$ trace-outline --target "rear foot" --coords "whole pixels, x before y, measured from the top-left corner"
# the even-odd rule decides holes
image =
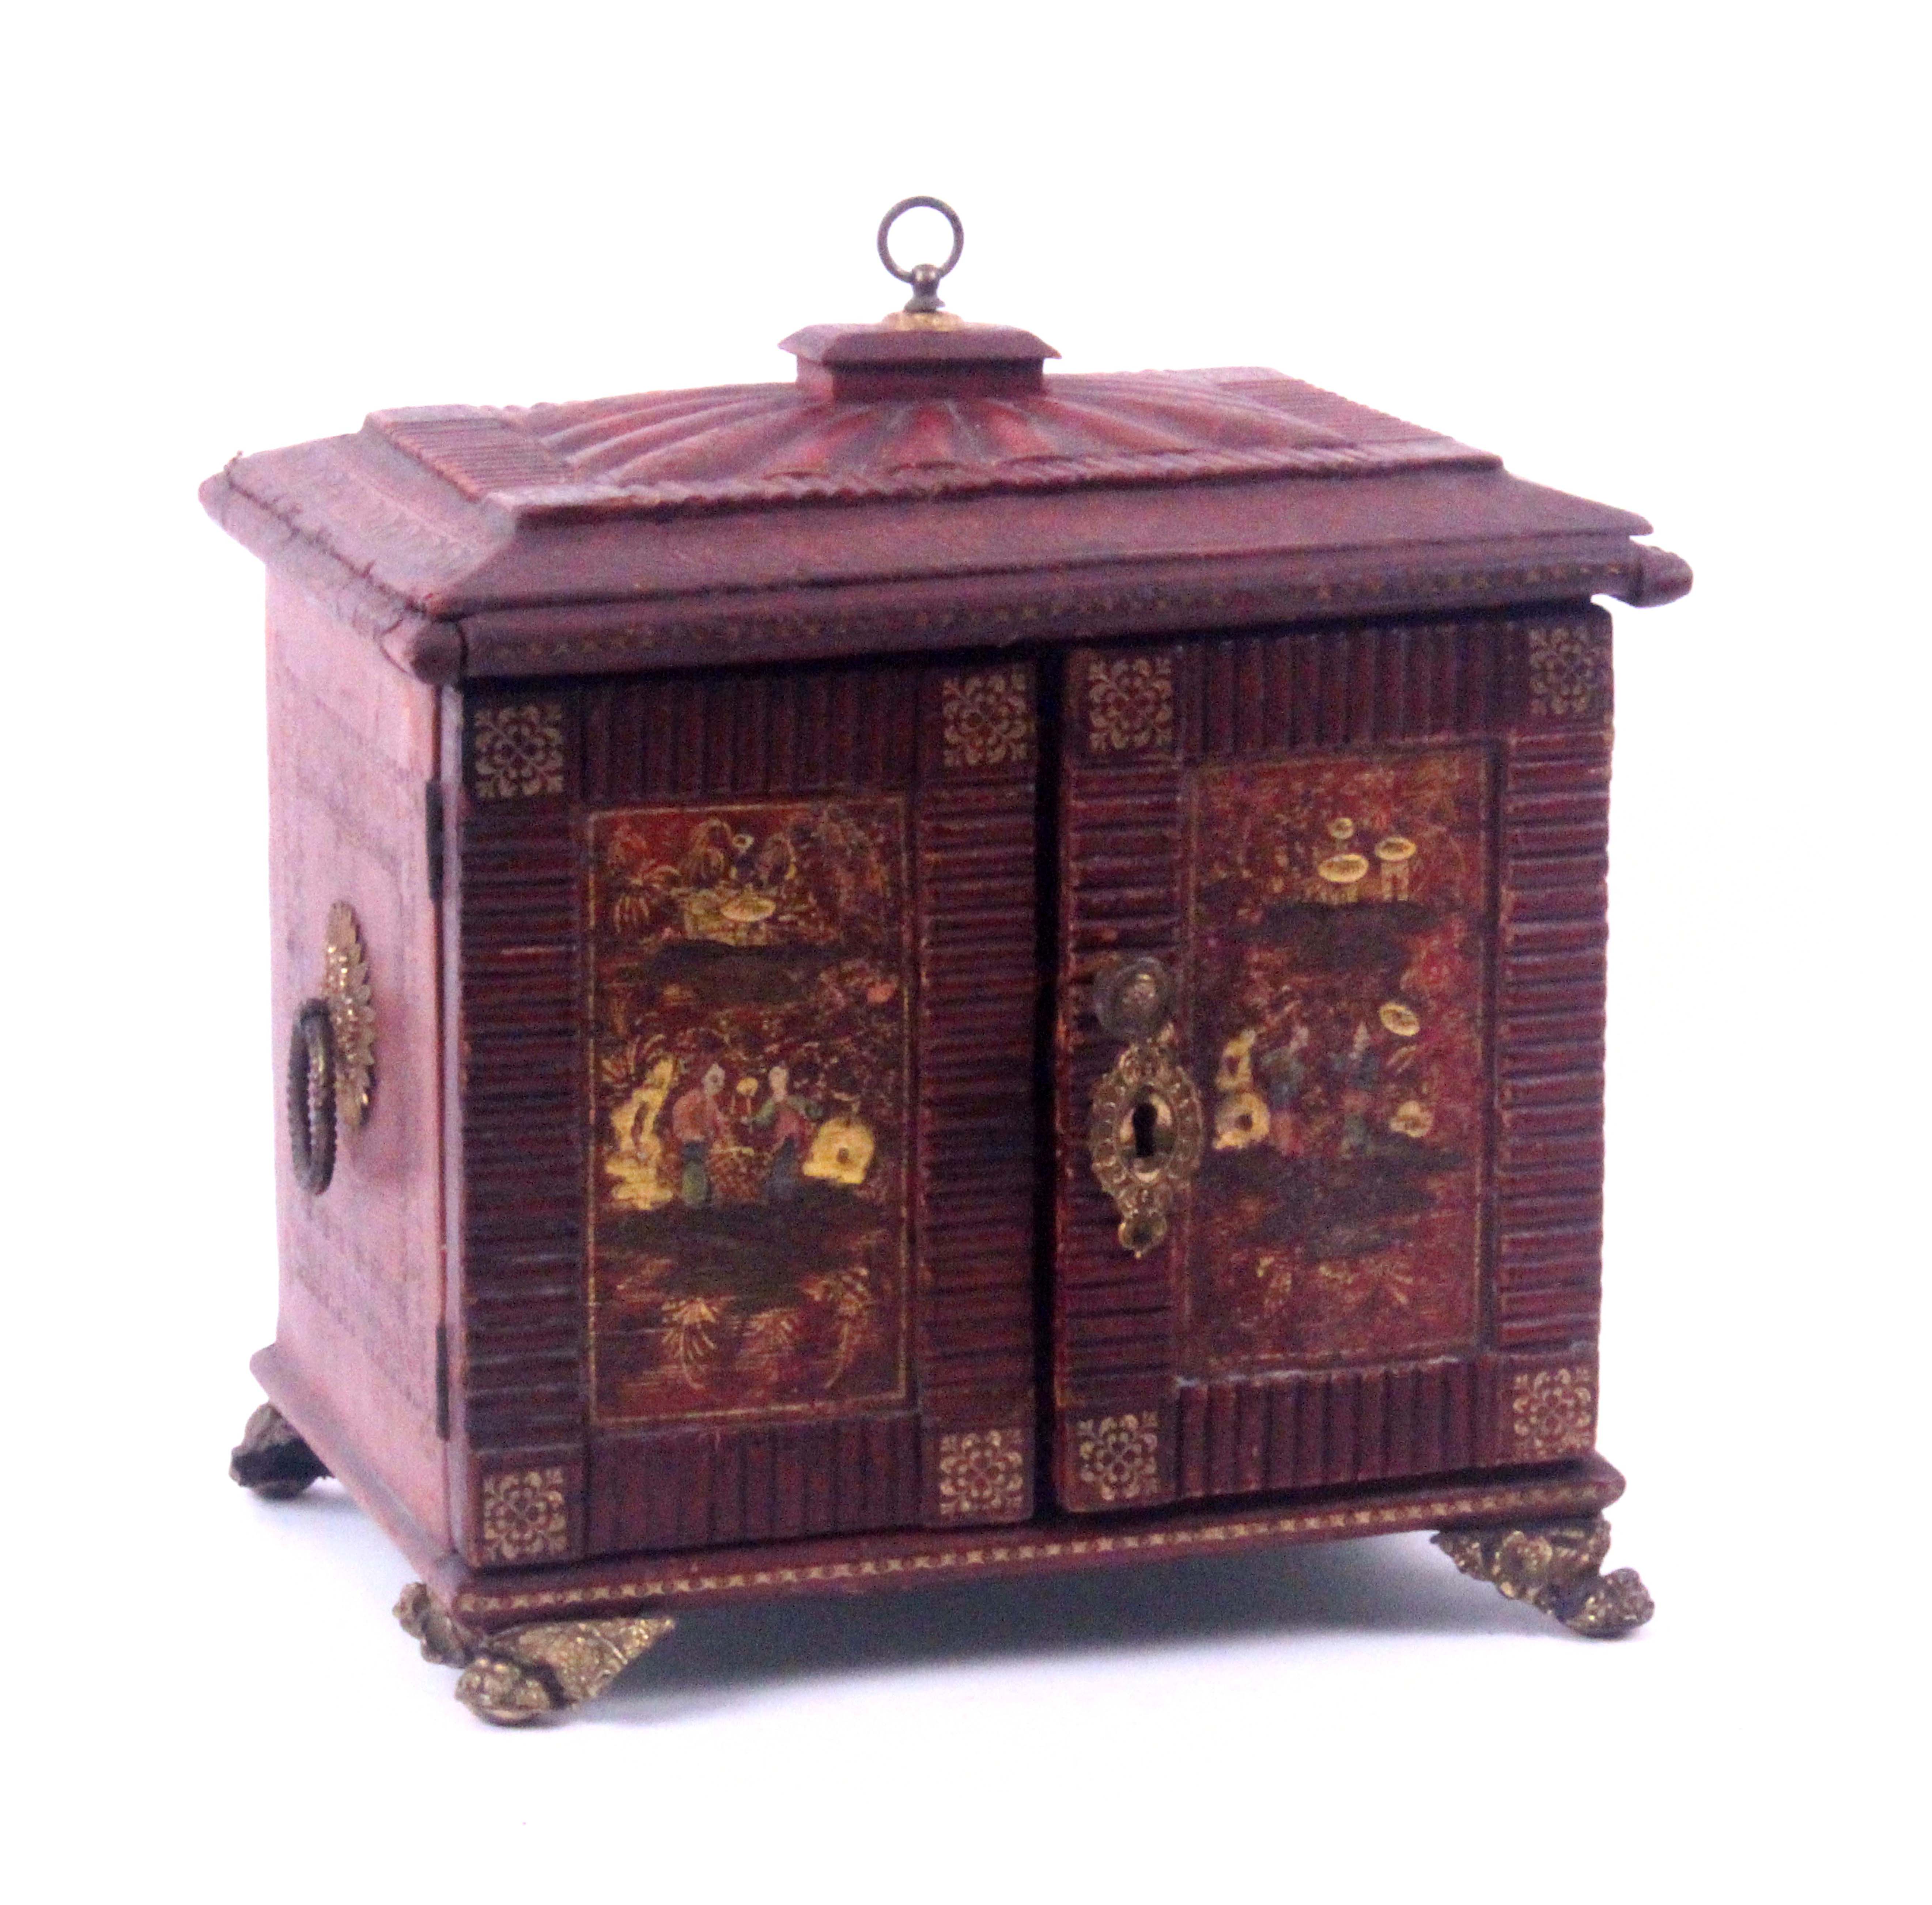
[[[241,1443],[232,1451],[229,1472],[232,1480],[265,1499],[290,1499],[330,1472],[272,1403],[264,1402],[249,1418]]]

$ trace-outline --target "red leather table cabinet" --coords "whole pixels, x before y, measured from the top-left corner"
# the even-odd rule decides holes
[[[1595,1454],[1611,620],[1592,598],[1665,602],[1690,583],[1637,518],[1520,481],[1495,458],[1264,369],[1060,376],[1030,334],[954,320],[924,274],[908,313],[794,335],[797,380],[507,410],[443,406],[376,413],[354,435],[238,459],[203,489],[210,512],[268,563],[277,1034],[290,1038],[291,1137],[280,1154],[280,1318],[236,1478],[280,1494],[333,1472],[420,1570],[398,1612],[487,1718],[527,1718],[593,1693],[686,1606],[1429,1528],[1459,1565],[1591,1634],[1619,1633],[1650,1612],[1634,1575],[1600,1571],[1618,1475]]]

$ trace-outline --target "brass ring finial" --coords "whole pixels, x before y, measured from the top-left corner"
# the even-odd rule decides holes
[[[892,277],[913,286],[914,294],[903,308],[908,314],[928,314],[940,311],[944,307],[937,294],[939,281],[956,266],[964,248],[963,224],[955,211],[944,201],[932,196],[918,195],[901,200],[886,212],[878,230],[878,248],[882,263]],[[922,264],[902,270],[892,257],[890,245],[890,230],[895,222],[908,210],[922,208],[936,210],[946,219],[952,232],[952,244],[944,265]]]

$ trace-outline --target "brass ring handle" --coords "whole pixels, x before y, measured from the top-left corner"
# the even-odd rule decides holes
[[[878,248],[881,261],[891,276],[913,286],[914,296],[904,308],[907,313],[920,314],[937,314],[944,308],[937,294],[939,281],[956,266],[963,250],[964,228],[956,212],[943,200],[928,195],[918,195],[901,200],[886,213],[878,232]],[[904,270],[896,262],[890,250],[890,234],[892,225],[904,213],[915,208],[928,208],[943,214],[950,227],[953,242],[944,263],[937,266],[925,262]]]
[[[328,1007],[322,999],[310,999],[298,1009],[292,1025],[287,1064],[287,1108],[292,1162],[297,1181],[311,1194],[320,1195],[332,1180],[335,1158],[337,1112],[334,1047]]]
[[[1159,960],[1144,957],[1124,962],[1102,973],[1094,986],[1094,1010],[1104,1030],[1129,1042],[1094,1090],[1090,1113],[1089,1145],[1095,1176],[1114,1204],[1120,1219],[1117,1234],[1122,1246],[1138,1258],[1156,1247],[1167,1236],[1172,1208],[1199,1167],[1204,1147],[1204,1119],[1198,1090],[1178,1060],[1172,1024],[1177,997],[1172,976]]]

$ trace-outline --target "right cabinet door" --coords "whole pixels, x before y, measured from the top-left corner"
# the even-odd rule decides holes
[[[1600,1220],[1604,970],[1610,706],[1609,617],[1581,606],[1566,612],[1322,629],[1077,651],[1067,658],[1063,760],[1054,1334],[1055,1492],[1075,1510],[1557,1460],[1593,1445]]]

